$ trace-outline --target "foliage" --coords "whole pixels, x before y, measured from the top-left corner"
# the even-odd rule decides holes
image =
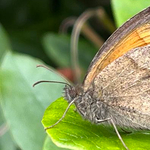
[[[58,81],[69,82],[52,68],[55,67],[71,67],[70,62],[70,31],[66,34],[56,33],[62,20],[70,15],[70,14],[78,16],[88,7],[83,3],[79,2],[77,4],[76,0],[70,1],[65,0],[52,1],[45,0],[43,1],[37,0],[36,3],[32,0],[22,1],[24,2],[10,0],[6,1],[2,0],[0,7],[1,18],[0,33],[0,137],[0,149],[3,150],[39,150],[58,149],[76,148],[81,149],[95,146],[95,149],[99,147],[103,149],[116,149],[123,148],[112,128],[94,125],[82,119],[78,113],[73,111],[74,107],[73,105],[62,122],[52,129],[48,130],[48,135],[46,134],[42,125],[46,126],[55,123],[61,116],[67,106],[66,101],[61,98],[64,85],[59,84],[42,84],[33,88],[32,86],[36,81],[43,80]],[[113,0],[112,3],[113,9],[118,26],[133,14],[147,6],[149,1],[146,0],[140,1],[140,7],[133,7],[133,3],[125,3],[128,1],[119,1]],[[84,73],[97,50],[90,42],[81,37],[79,44],[79,54],[80,64]],[[145,133],[137,132],[130,135],[121,134],[127,145],[132,148],[136,146],[142,149],[149,149],[148,143],[149,139],[149,134]],[[43,68],[35,68],[39,64],[46,64],[51,66],[50,71]],[[127,12],[124,6],[128,4],[128,9],[132,10],[132,14],[121,12]],[[92,3],[95,8],[97,3],[93,1]],[[53,119],[48,119],[50,114]],[[74,140],[78,137],[80,141]],[[41,122],[44,113],[44,117],[42,122]],[[61,134],[57,133],[62,130]],[[7,131],[3,132],[5,128]]]

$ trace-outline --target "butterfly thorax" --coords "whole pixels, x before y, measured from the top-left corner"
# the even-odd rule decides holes
[[[84,93],[82,86],[80,85],[76,85],[78,86],[67,86],[64,88],[65,94],[64,96],[67,101],[70,102],[75,99],[76,99],[74,103],[75,103],[77,110],[83,117],[84,118],[90,120],[92,122],[96,123],[100,120],[101,120],[105,119],[109,117],[108,114],[108,106],[104,103],[101,101],[94,98],[93,92],[93,88],[91,88],[85,92]]]

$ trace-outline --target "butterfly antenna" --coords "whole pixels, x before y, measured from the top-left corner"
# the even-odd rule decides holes
[[[40,64],[40,65],[35,66],[37,67],[41,67],[46,69],[50,71],[52,71],[50,68],[45,65]]]
[[[33,87],[40,83],[46,82],[53,83],[58,83],[68,85],[71,89],[71,85],[67,83],[59,81],[53,81],[41,80],[42,81],[37,81],[37,82],[33,84]],[[46,69],[50,71],[52,71],[50,68],[44,65],[40,64],[40,65],[35,66],[37,67],[41,67]]]
[[[49,82],[47,83],[58,83],[66,85],[70,87],[71,89],[71,85],[67,83],[59,81],[53,81],[41,80],[42,81],[37,81],[37,82],[33,84],[33,87],[37,85],[37,84]]]
[[[50,126],[45,128],[45,130],[49,129],[53,127],[58,124],[58,123],[62,121],[62,120],[66,115],[66,114],[68,111],[70,107],[77,99],[76,97],[75,99],[70,102],[64,113],[60,119],[54,124]]]

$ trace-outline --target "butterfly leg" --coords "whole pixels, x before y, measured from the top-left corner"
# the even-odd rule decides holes
[[[46,127],[45,126],[45,130],[49,129],[53,127],[63,120],[63,119],[66,115],[66,114],[68,111],[70,107],[78,98],[76,98],[72,100],[69,104],[62,116],[57,122],[50,126]]]
[[[110,121],[113,126],[118,137],[122,143],[126,150],[130,150],[129,149],[124,142],[119,132],[118,131],[118,130],[112,118],[107,118],[103,120],[97,120],[97,123],[102,123],[103,122]]]

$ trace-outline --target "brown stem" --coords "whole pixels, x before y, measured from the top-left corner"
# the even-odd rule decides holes
[[[101,47],[104,42],[104,40],[90,27],[89,24],[85,23],[82,28],[81,32],[91,41],[95,44],[93,45],[96,45],[99,49]]]

